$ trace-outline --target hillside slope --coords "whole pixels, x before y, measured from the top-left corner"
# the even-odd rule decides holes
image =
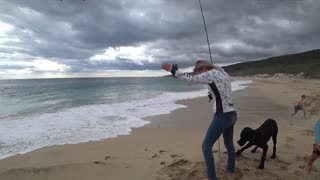
[[[316,49],[318,50],[314,50],[301,53],[286,55],[275,57],[268,58],[263,60],[253,61],[241,63],[236,64],[223,67],[231,76],[244,76],[260,74],[266,74],[273,75],[276,73],[283,73],[296,75],[303,71],[305,75],[310,78],[320,79],[320,49]]]

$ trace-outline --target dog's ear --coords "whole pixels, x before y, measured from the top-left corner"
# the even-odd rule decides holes
[[[249,142],[253,140],[255,136],[255,132],[252,128],[248,127],[245,127],[241,132],[240,136],[240,140],[238,142],[239,145],[242,146],[247,142],[249,141]]]
[[[246,127],[241,131],[240,135],[241,139],[247,140],[247,137],[251,135],[250,134],[251,128],[247,127]]]
[[[248,127],[246,129],[247,134],[251,136],[252,135],[254,134],[254,130],[252,128]]]
[[[248,136],[249,134],[249,136],[253,133],[253,129],[249,128],[251,127],[246,127],[242,130],[241,134],[245,135],[243,136]]]
[[[249,140],[253,137],[255,133],[253,129],[248,127],[246,127],[242,130],[241,134],[241,138],[248,140]]]
[[[243,146],[248,140],[249,142],[250,134],[250,129],[252,128],[246,127],[241,131],[240,135],[240,139],[236,142],[241,146]]]

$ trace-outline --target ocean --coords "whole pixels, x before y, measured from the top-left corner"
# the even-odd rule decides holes
[[[141,119],[144,117],[162,114],[167,114],[176,109],[186,107],[175,102],[179,100],[207,96],[207,85],[195,85],[191,86],[184,82],[170,77],[139,77],[121,78],[83,78],[61,79],[36,79],[14,80],[0,80],[0,159],[14,155],[21,154],[44,147],[56,145],[71,144],[101,140],[129,134],[132,129],[143,126],[149,122]],[[232,91],[245,88],[250,81],[232,81]]]

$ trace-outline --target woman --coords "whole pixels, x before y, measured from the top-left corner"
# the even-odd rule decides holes
[[[231,95],[231,85],[229,75],[221,68],[217,66],[213,65],[207,61],[201,60],[196,62],[193,75],[182,73],[178,71],[178,65],[163,64],[161,68],[172,73],[174,77],[193,83],[203,83],[208,84],[209,88],[211,94],[214,94],[216,100],[215,107],[215,112],[213,120],[210,125],[208,129],[202,145],[202,149],[204,156],[205,161],[207,168],[207,175],[209,180],[214,180],[217,178],[216,175],[214,159],[212,152],[212,148],[215,142],[217,141],[221,134],[223,134],[224,142],[226,148],[228,153],[228,159],[225,171],[232,173],[235,169],[235,150],[233,140],[233,133],[234,125],[237,119],[237,115],[236,112]]]

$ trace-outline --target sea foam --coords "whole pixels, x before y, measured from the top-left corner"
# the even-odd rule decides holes
[[[145,125],[150,122],[141,119],[144,117],[162,114],[167,114],[176,109],[181,108],[185,108],[186,106],[174,103],[179,100],[207,96],[207,89],[197,91],[173,93],[169,92],[161,94],[153,98],[141,100],[118,103],[114,103],[95,105],[90,105],[65,109],[57,112],[51,113],[40,114],[27,117],[12,119],[14,118],[0,119],[0,159],[5,158],[13,155],[26,153],[43,147],[66,144],[75,144],[84,142],[95,141],[116,137],[120,135],[125,135],[130,134],[132,128],[137,128]],[[232,81],[232,88],[233,91],[245,88],[245,84],[251,83],[251,81]]]

